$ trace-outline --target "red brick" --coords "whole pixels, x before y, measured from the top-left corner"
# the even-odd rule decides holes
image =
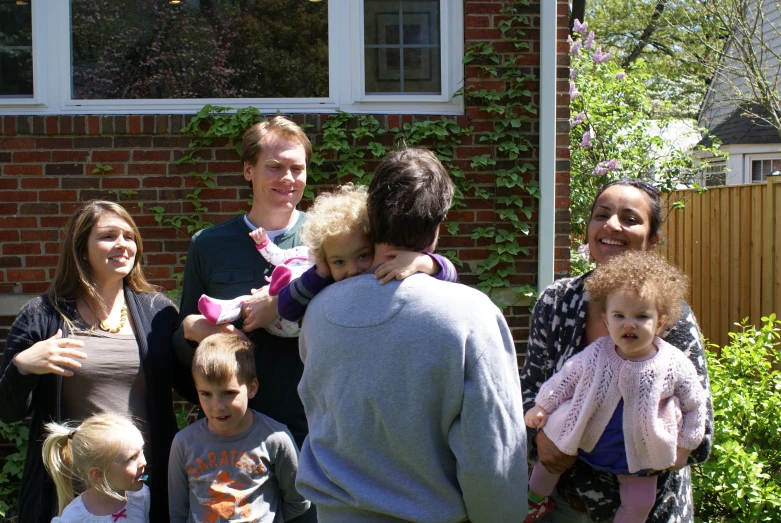
[[[124,150],[111,150],[107,151],[92,151],[92,161],[96,163],[111,162],[127,162],[130,158],[130,151]]]
[[[54,266],[56,266],[59,258],[59,256],[51,255],[46,256],[25,256],[25,267],[41,267],[48,268]]]
[[[5,242],[19,242],[19,231],[15,230],[0,230],[0,241]],[[0,257],[0,262],[1,264],[5,257]]]
[[[135,178],[123,176],[124,177],[103,177],[101,185],[103,189],[137,189],[140,185],[139,180]]]
[[[77,201],[78,199],[78,195],[77,191],[69,190],[60,190],[56,191],[39,191],[39,198],[41,202],[45,201],[50,202]]]
[[[178,188],[182,186],[182,181],[180,177],[176,176],[153,176],[142,178],[143,187],[150,188]]]
[[[128,117],[129,131],[130,134],[141,134],[141,117],[137,115],[133,115]]]
[[[210,162],[207,167],[207,171],[215,173],[239,173],[243,171],[241,162]]]
[[[144,273],[147,278],[155,279],[171,278],[170,267],[155,267],[145,266]]]
[[[18,187],[18,181],[15,179],[0,179],[0,190],[16,190]]]
[[[14,203],[5,203],[0,205],[0,214],[6,215],[10,215],[17,214],[18,210],[18,205]]]
[[[5,243],[2,247],[3,251],[3,255],[11,255],[34,254],[41,254],[41,245],[38,243]]]
[[[50,175],[73,174],[84,174],[84,164],[47,164],[45,167],[45,174]]]
[[[37,283],[31,283],[23,282],[21,285],[21,292],[31,294],[41,294],[45,293],[48,289],[50,285],[47,281],[51,279],[51,277],[45,278],[43,282]]]
[[[166,174],[167,169],[167,165],[160,163],[149,163],[145,164],[128,164],[128,174]]]
[[[46,134],[58,134],[58,126],[59,118],[56,116],[47,116],[45,122]]]
[[[10,217],[6,218],[0,217],[0,229],[19,229],[37,227],[37,222],[35,218],[27,217]]]
[[[69,138],[39,138],[41,137],[35,139],[35,148],[39,150],[48,149],[69,149],[73,147],[73,139]]]
[[[37,201],[37,191],[14,191],[12,192],[0,192],[0,202],[26,202]]]
[[[502,37],[501,31],[499,29],[479,28],[465,28],[465,38],[467,41],[472,40],[487,41],[500,40]]]
[[[164,161],[166,162],[171,160],[171,152],[166,150],[156,150],[150,151],[138,150],[134,150],[133,153],[133,160],[138,161]]]
[[[63,227],[67,222],[70,216],[74,212],[68,212],[66,213],[64,204],[61,209],[63,214],[56,216],[44,216],[40,218],[40,228],[55,228],[59,229]]]
[[[490,27],[490,19],[488,16],[470,15],[466,15],[464,21],[464,27],[472,28],[477,27]]]
[[[490,253],[487,249],[463,249],[459,251],[459,257],[462,261],[473,260],[482,260],[487,259]]]
[[[57,162],[83,162],[87,161],[88,151],[52,151],[52,161]]]
[[[46,162],[51,160],[51,153],[47,151],[32,151],[28,152],[13,152],[13,161],[17,163],[27,163]]]
[[[30,242],[33,241],[55,241],[59,239],[59,231],[52,229],[34,229],[30,230],[21,230],[21,237],[22,241]]]
[[[0,138],[0,149],[7,150],[32,149],[35,144],[35,140],[32,138]]]
[[[91,115],[87,117],[88,121],[88,133],[94,135],[100,134],[100,117],[95,115]]]

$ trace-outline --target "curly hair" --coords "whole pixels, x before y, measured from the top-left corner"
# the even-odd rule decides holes
[[[636,251],[632,250],[610,259],[597,267],[593,274],[586,281],[585,288],[589,295],[589,300],[596,305],[598,311],[605,312],[608,297],[619,292],[629,292],[653,299],[660,317],[665,316],[665,327],[674,324],[680,317],[683,310],[682,306],[688,287],[688,277],[676,267],[667,263],[664,259],[650,251]]]
[[[358,229],[369,235],[369,221],[367,211],[367,187],[349,183],[340,187],[336,191],[319,195],[307,212],[301,231],[302,242],[309,247],[312,254],[317,255],[325,242],[330,238],[350,233]]]

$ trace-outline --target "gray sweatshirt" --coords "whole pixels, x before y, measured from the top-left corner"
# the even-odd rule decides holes
[[[201,419],[176,434],[170,453],[168,478],[170,519],[172,523],[211,521],[220,522],[228,521],[266,523],[278,523],[289,520],[306,512],[310,504],[294,489],[298,463],[298,450],[291,435],[285,426],[260,413],[253,411],[253,424],[248,430],[233,436],[222,436],[212,433],[208,428],[206,419]]]
[[[319,523],[419,521],[429,523],[455,523],[469,519],[474,523],[523,521],[527,508],[526,434],[514,344],[503,315],[482,292],[460,285],[439,281],[422,274],[381,286],[371,272],[330,285],[313,299],[305,315],[298,344],[305,371],[298,388],[311,430],[302,449],[297,488],[317,506]]]

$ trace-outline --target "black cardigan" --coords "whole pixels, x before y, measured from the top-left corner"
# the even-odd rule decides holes
[[[56,490],[42,463],[42,443],[45,436],[43,426],[50,421],[62,422],[62,377],[54,374],[36,375],[22,375],[12,361],[15,355],[36,343],[54,336],[58,328],[63,330],[63,338],[69,335],[67,325],[46,296],[40,296],[27,303],[20,312],[9,332],[0,370],[0,419],[8,423],[25,419],[32,412],[29,441],[19,500],[18,523],[49,523],[57,511]],[[177,326],[178,313],[172,302],[160,293],[136,293],[126,288],[125,297],[136,331],[136,337],[147,384],[147,401],[151,448],[144,449],[155,470],[150,470],[149,486],[151,491],[151,521],[168,522],[167,483],[167,465],[171,443],[177,430],[173,409],[171,388],[192,402],[198,402],[189,369],[181,367],[173,356],[171,337]],[[76,316],[75,303],[62,303],[61,309],[72,319]]]

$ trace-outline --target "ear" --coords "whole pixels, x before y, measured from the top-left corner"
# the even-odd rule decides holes
[[[253,177],[253,173],[252,170],[253,166],[248,162],[244,161],[246,162],[243,162],[243,173],[245,180],[251,182]]]
[[[90,481],[96,484],[103,481],[103,472],[97,467],[91,467],[88,472],[88,477]]]
[[[663,316],[660,316],[657,322],[657,328],[655,334],[658,336],[663,330],[667,322],[667,316],[665,315],[661,315]]]
[[[250,399],[254,398],[254,397],[257,393],[259,385],[257,379],[255,379],[249,384],[248,385],[248,398]]]
[[[657,232],[657,233],[650,238],[649,238],[648,242],[648,246],[647,250],[649,251],[653,251],[655,249],[659,242],[660,238],[660,233]]]

